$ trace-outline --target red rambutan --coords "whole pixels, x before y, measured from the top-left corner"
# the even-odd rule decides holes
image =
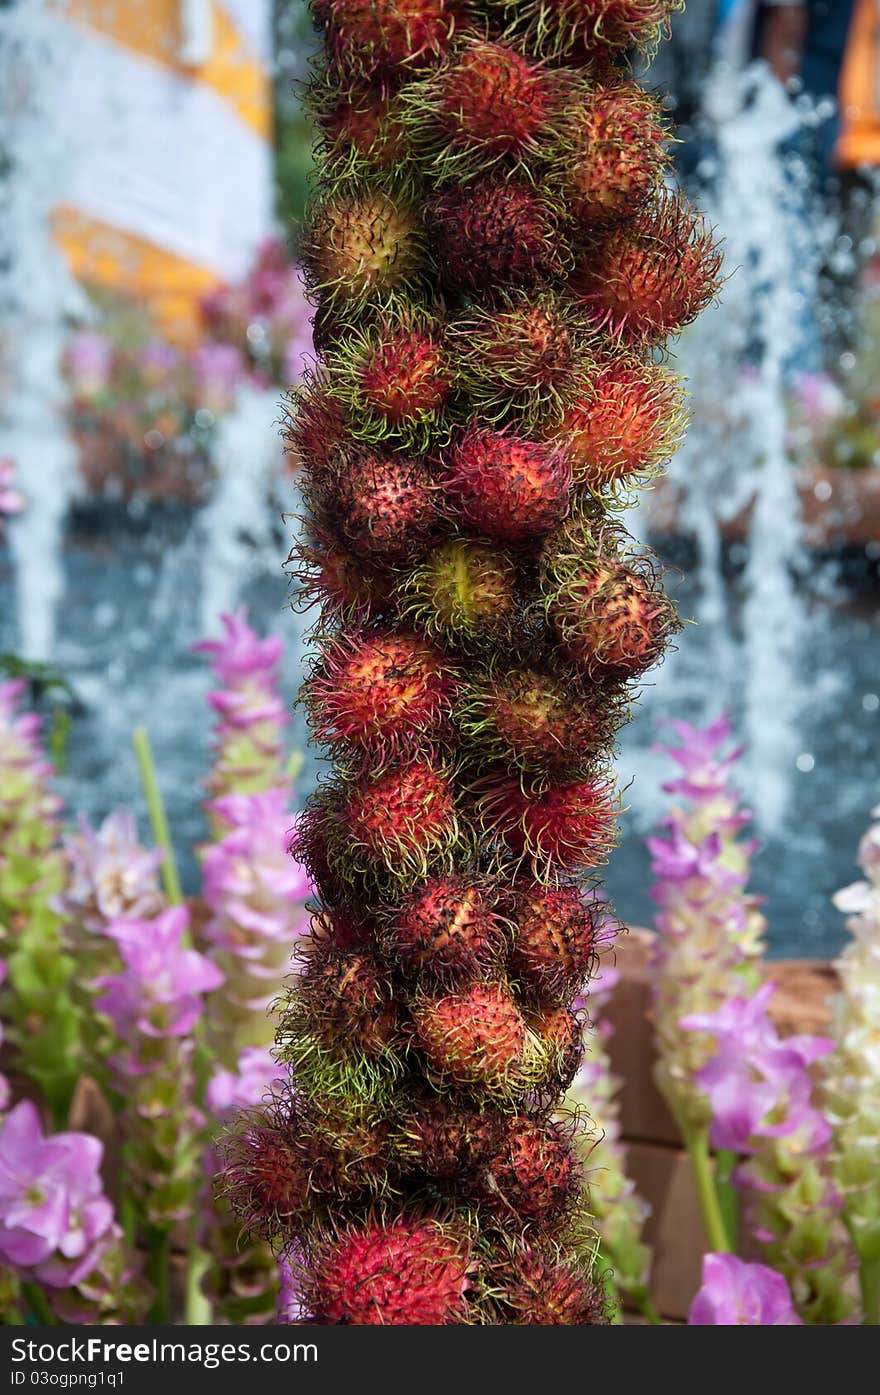
[[[442,1181],[456,1183],[459,1189],[468,1191],[475,1186],[485,1159],[496,1149],[498,1136],[505,1129],[506,1115],[485,1105],[477,1112],[443,1096],[435,1096],[431,1100],[416,1100],[403,1118],[399,1140],[399,1148],[405,1164],[410,1163],[428,1176]]]
[[[325,744],[341,742],[382,761],[402,748],[413,747],[443,731],[451,707],[455,686],[450,666],[439,651],[416,635],[390,632],[344,632],[326,641],[318,664],[299,695],[312,713],[315,738]]]
[[[456,1085],[475,1088],[491,1094],[508,1094],[522,1084],[526,1041],[525,1021],[503,985],[480,983],[440,998],[421,998],[413,1008],[416,1039],[430,1067],[439,1077]]]
[[[588,250],[572,281],[573,292],[593,323],[613,336],[628,341],[657,342],[679,332],[707,307],[718,291],[721,254],[701,213],[680,194],[667,194],[640,210],[632,221]]]
[[[552,74],[509,46],[474,36],[467,38],[450,60],[424,84],[411,87],[406,95],[410,119],[420,148],[435,152],[435,167],[448,173],[472,165],[483,171],[489,162],[506,157],[515,158],[534,147],[548,128],[556,102],[558,82]]]
[[[449,0],[314,0],[315,17],[325,27],[328,50],[344,71],[370,73],[402,67],[421,67],[436,60],[448,51],[455,28],[455,5]]]
[[[506,542],[520,542],[549,532],[567,516],[570,504],[571,468],[565,453],[547,444],[528,440],[509,429],[498,430],[483,426],[475,419],[452,449],[445,484],[464,521],[486,535]]]
[[[537,883],[517,887],[513,916],[516,927],[510,963],[512,972],[525,990],[556,998],[569,995],[583,985],[590,972],[596,945],[600,913],[591,903],[585,902],[578,888],[564,883],[547,886]]]
[[[547,1065],[542,1083],[544,1087],[552,1093],[562,1092],[570,1086],[580,1067],[584,1055],[583,1022],[577,1012],[562,1005],[545,1003],[526,1009],[526,1020],[529,1029],[538,1040]]]
[[[497,1152],[486,1159],[484,1185],[491,1205],[503,1218],[546,1223],[557,1218],[576,1195],[582,1180],[580,1169],[560,1123],[539,1121],[526,1115],[511,1116]]]
[[[403,882],[409,877],[424,877],[433,862],[448,863],[461,836],[452,783],[448,772],[430,760],[420,757],[375,774],[364,775],[350,783],[340,821],[345,843],[338,851],[346,860],[366,872],[390,874]]]
[[[404,562],[422,549],[438,526],[438,491],[425,463],[416,458],[368,452],[351,457],[337,474],[334,494],[328,499],[328,512],[339,532],[360,555],[389,564]]]
[[[619,355],[606,360],[585,374],[579,390],[571,393],[571,402],[549,438],[564,448],[571,459],[575,484],[597,490],[661,464],[673,454],[681,439],[683,420],[681,379],[659,364],[644,363],[634,356]]]
[[[386,938],[389,953],[406,969],[440,978],[459,980],[481,975],[497,962],[505,941],[504,928],[487,888],[464,875],[453,874],[432,879],[402,904],[390,922]]]
[[[306,1030],[337,1053],[374,1056],[386,1050],[394,1040],[397,1032],[397,1016],[388,979],[369,953],[336,951],[328,946],[310,955],[294,988],[291,1017],[286,1025],[295,1031]]]
[[[325,375],[320,372],[307,383],[292,391],[285,413],[283,441],[295,467],[320,476],[331,470],[348,441],[345,408],[331,390]]]
[[[613,841],[617,809],[608,779],[601,776],[562,783],[525,785],[505,774],[481,781],[478,807],[483,826],[488,834],[498,837],[511,852],[530,859],[536,872],[552,865],[567,869],[596,867],[603,862]]]
[[[403,614],[414,628],[439,642],[471,649],[495,640],[510,627],[517,607],[518,573],[512,559],[495,546],[463,538],[452,538],[434,548],[408,576],[400,597]]]
[[[666,161],[668,133],[662,121],[660,102],[632,81],[622,80],[586,87],[570,108],[561,157],[561,192],[576,219],[589,231],[633,217],[652,191],[658,188]]]
[[[452,383],[452,372],[443,346],[439,324],[426,318],[421,323],[415,315],[399,313],[393,316],[383,315],[379,321],[339,341],[332,362],[338,395],[345,400],[348,410],[351,436],[366,441],[379,441],[387,437],[421,450],[437,444],[437,433]]]
[[[320,291],[324,310],[338,300],[355,302],[385,294],[413,281],[421,271],[424,251],[422,233],[413,207],[404,199],[354,183],[350,191],[336,192],[317,205],[300,244],[301,255],[312,291]]]
[[[513,178],[506,180],[485,180],[448,188],[435,199],[429,214],[437,261],[443,280],[454,290],[479,293],[500,285],[530,286],[560,270],[566,258],[552,207],[530,186]]]
[[[607,707],[600,707],[575,679],[526,667],[507,670],[500,667],[465,681],[454,714],[455,725],[492,759],[500,758],[525,770],[540,769],[559,772],[581,770],[594,761],[597,749],[610,733],[611,717]]]
[[[631,50],[650,51],[668,24],[670,15],[684,5],[684,0],[488,0],[492,9],[500,8],[511,33],[523,36],[537,52],[555,58],[573,53],[580,59],[604,59]]]
[[[607,1325],[607,1299],[594,1285],[588,1272],[561,1258],[555,1250],[545,1251],[530,1245],[520,1245],[511,1253],[503,1253],[499,1258],[497,1282],[492,1284],[504,1316],[502,1321],[519,1325]]]
[[[326,1246],[306,1278],[312,1314],[318,1322],[336,1325],[443,1325],[466,1322],[471,1259],[468,1245],[462,1237],[434,1220],[399,1219],[392,1221],[375,1221],[343,1233]]]
[[[233,1211],[243,1217],[252,1233],[273,1237],[286,1230],[296,1230],[306,1219],[310,1203],[309,1167],[296,1142],[296,1128],[293,1119],[276,1118],[270,1113],[260,1120],[243,1120],[236,1132],[223,1139],[225,1194]]]
[[[324,133],[328,159],[337,167],[357,173],[360,166],[381,171],[399,171],[407,153],[407,135],[401,116],[400,103],[397,94],[380,85],[365,85],[349,88],[336,94],[336,99],[318,114],[318,121]]]
[[[632,679],[657,663],[678,623],[673,606],[650,571],[643,565],[640,571],[616,559],[599,554],[568,559],[556,570],[556,585],[548,589],[548,614],[566,654],[591,678]]]
[[[511,411],[525,424],[537,424],[567,399],[574,380],[577,325],[555,297],[546,292],[535,296],[513,291],[491,307],[474,307],[450,323],[448,334],[449,352],[456,364],[458,383],[482,414],[494,420]]]
[[[364,623],[395,613],[394,580],[377,566],[371,565],[344,548],[324,529],[312,526],[309,536],[295,545],[289,556],[286,569],[294,584],[293,604],[302,611],[319,604],[325,618],[332,616],[336,620]]]

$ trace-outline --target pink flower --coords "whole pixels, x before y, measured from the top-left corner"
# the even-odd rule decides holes
[[[8,1083],[5,1076],[0,1073],[0,1112],[4,1111],[8,1106],[10,1095]],[[1,987],[6,977],[7,970],[5,962],[0,959],[0,985]],[[0,1022],[0,1047],[2,1047],[3,1037],[3,1033],[2,1022]]]
[[[802,1319],[795,1313],[788,1285],[783,1276],[762,1264],[745,1262],[730,1254],[711,1253],[704,1256],[701,1287],[694,1299],[688,1317],[688,1325],[802,1325]]]
[[[174,376],[180,367],[181,358],[180,351],[161,341],[155,341],[146,345],[138,351],[137,358],[138,367],[147,385],[153,388],[170,387]]]
[[[138,1036],[153,1038],[187,1036],[202,1013],[204,1006],[203,994],[217,988],[223,981],[223,974],[209,959],[194,950],[181,947],[181,940],[188,929],[189,917],[185,907],[174,906],[151,920],[115,920],[109,925],[107,932],[117,943],[125,967],[123,973],[96,979],[96,987],[105,991],[96,1001],[96,1007],[110,1018],[119,1037],[130,1044],[136,1044]]]
[[[113,1232],[113,1207],[104,1195],[100,1172],[103,1151],[100,1142],[90,1135],[70,1132],[44,1137],[36,1107],[27,1099],[18,1104],[0,1125],[0,1256],[14,1267],[32,1270],[43,1282],[61,1287],[80,1282],[94,1266],[99,1243]]]
[[[160,911],[163,899],[157,873],[163,858],[162,849],[148,850],[139,845],[134,816],[124,808],[110,813],[96,833],[83,816],[79,821],[79,833],[66,835],[63,840],[70,870],[70,880],[58,902],[61,909],[93,933],[105,933],[109,921],[122,918],[147,918]]]
[[[192,364],[199,404],[218,415],[229,411],[233,403],[236,389],[245,374],[245,363],[241,351],[232,344],[207,344],[198,348],[193,355]]]
[[[204,898],[214,914],[206,929],[206,938],[247,958],[259,955],[259,947],[249,951],[242,933],[255,939],[289,942],[291,934],[291,907],[299,909],[312,888],[306,871],[287,853],[292,816],[287,807],[286,789],[272,789],[254,794],[230,795],[212,802],[210,809],[229,830],[220,841],[205,848],[203,860]]]
[[[108,387],[112,371],[113,350],[110,341],[102,334],[92,331],[82,331],[71,338],[66,355],[66,362],[74,395],[84,398],[96,397]]]
[[[8,457],[0,457],[0,515],[11,515],[21,512],[25,507],[25,499],[22,495],[12,488],[16,469],[14,461]]]
[[[206,1103],[211,1112],[219,1118],[224,1119],[241,1110],[251,1108],[261,1103],[274,1085],[281,1083],[282,1073],[270,1050],[264,1047],[246,1047],[239,1054],[237,1071],[219,1069],[209,1082],[206,1092]]]
[[[249,679],[260,679],[266,682],[275,682],[275,674],[283,653],[281,640],[275,635],[261,640],[248,624],[246,609],[242,608],[232,614],[225,614],[220,617],[226,635],[221,639],[200,641],[194,646],[194,650],[211,656],[212,669],[218,681],[225,687],[234,687]]]
[[[726,792],[728,774],[743,753],[743,747],[737,747],[725,757],[720,757],[720,750],[730,738],[732,730],[729,716],[725,713],[705,728],[697,728],[683,721],[671,720],[667,723],[681,736],[682,746],[655,745],[654,749],[666,754],[680,766],[683,776],[661,786],[665,791],[682,795],[686,799],[698,802],[707,799],[713,799]]]

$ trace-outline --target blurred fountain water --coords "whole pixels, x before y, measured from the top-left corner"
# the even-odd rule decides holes
[[[62,59],[57,26],[45,0],[22,0],[0,10],[0,137],[6,168],[0,187],[0,453],[13,457],[28,507],[8,529],[16,576],[17,648],[29,660],[47,660],[53,657],[57,608],[63,592],[62,540],[64,521],[76,478],[75,451],[65,424],[66,391],[60,371],[66,314],[83,310],[83,299],[52,239],[50,222],[60,175],[70,157],[60,123],[53,116],[53,100]]]

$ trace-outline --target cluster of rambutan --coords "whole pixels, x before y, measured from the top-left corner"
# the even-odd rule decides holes
[[[582,1024],[572,1006],[591,974],[600,922],[590,885],[613,839],[616,811],[607,758],[635,682],[659,657],[677,622],[651,567],[613,517],[624,490],[663,463],[678,439],[682,391],[658,352],[715,294],[720,258],[698,213],[662,186],[668,137],[658,104],[628,76],[627,51],[654,40],[675,0],[313,0],[326,51],[309,97],[321,135],[318,186],[303,244],[322,363],[291,405],[289,441],[300,461],[307,512],[294,566],[304,603],[319,602],[315,659],[302,696],[335,770],[310,801],[291,845],[321,897],[283,1013],[278,1048],[290,1067],[290,1091],[232,1140],[227,1183],[243,1215],[296,1262],[305,1314],[321,1324],[586,1323],[603,1322],[583,1175],[560,1099],[582,1059]]]

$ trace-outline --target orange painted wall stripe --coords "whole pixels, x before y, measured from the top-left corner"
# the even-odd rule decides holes
[[[247,50],[233,22],[219,4],[213,3],[214,48],[209,61],[195,69],[180,64],[177,58],[179,39],[179,0],[104,0],[69,0],[63,11],[65,17],[106,37],[147,59],[214,90],[256,134],[268,140],[272,132],[272,109],[269,77],[259,62]]]
[[[201,329],[198,305],[201,297],[219,285],[219,278],[207,268],[190,262],[137,236],[84,214],[71,206],[60,205],[53,214],[53,233],[75,276],[81,281],[120,291],[128,298],[138,298],[154,318],[158,329],[172,342],[188,346],[199,341]]]

